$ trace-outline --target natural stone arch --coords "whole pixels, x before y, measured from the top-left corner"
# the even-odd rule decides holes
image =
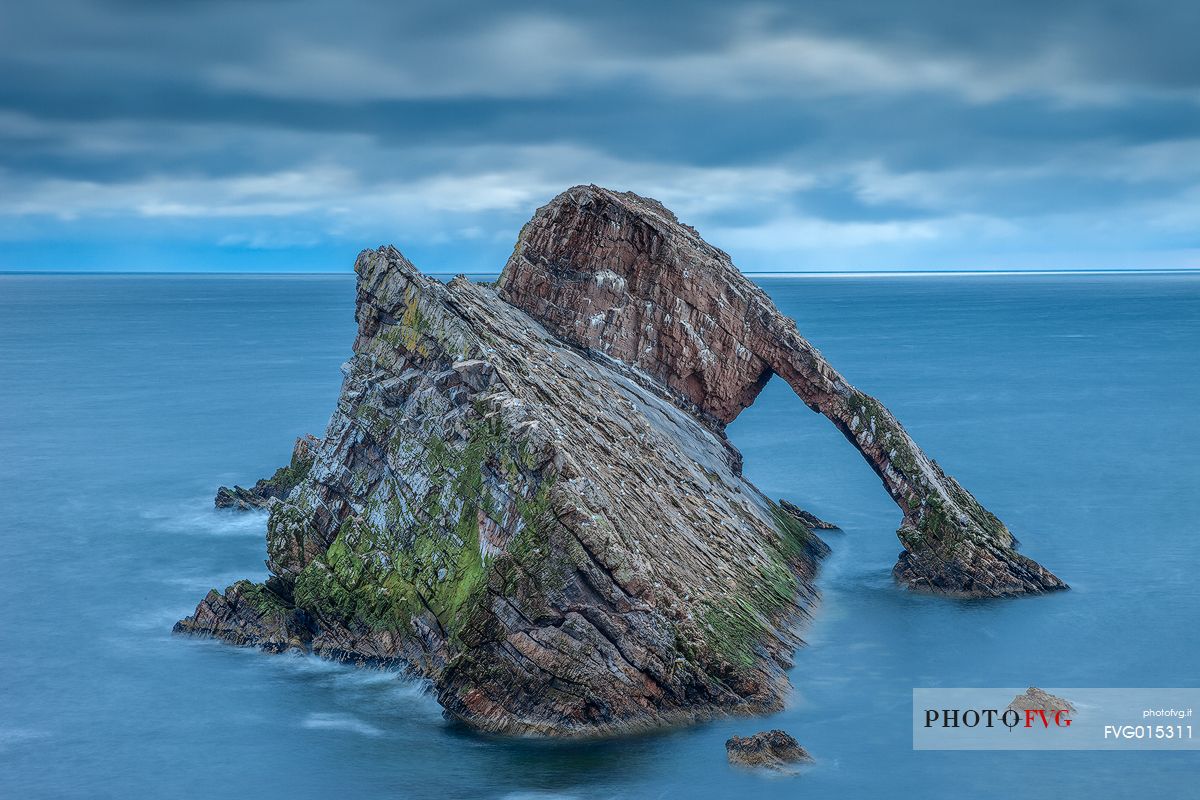
[[[922,451],[891,413],[878,400],[856,389],[800,334],[794,321],[780,313],[766,293],[742,275],[724,252],[712,246],[655,200],[592,186],[569,188],[541,209],[524,228],[497,285],[500,297],[529,313],[563,341],[616,360],[666,386],[681,403],[716,428],[723,428],[756,398],[772,374],[778,374],[810,408],[828,418],[867,460],[903,513],[898,535],[904,549],[893,573],[912,588],[957,595],[996,596],[1038,593],[1067,587],[1057,576],[1015,550],[1016,542],[1009,529]]]

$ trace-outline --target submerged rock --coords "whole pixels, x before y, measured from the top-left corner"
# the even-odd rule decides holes
[[[744,766],[782,769],[788,766],[803,763],[812,763],[814,759],[792,736],[781,730],[777,729],[758,733],[748,737],[732,737],[726,741],[727,757],[730,763]]]
[[[906,515],[928,538],[905,541],[930,588],[969,594],[1013,594],[1047,589],[1058,579],[1012,552],[1006,529],[922,454],[882,406],[848,386],[728,261],[654,201],[582,186],[559,197],[526,225],[496,290],[458,278],[445,285],[423,275],[393,247],[363,252],[357,260],[357,334],[339,399],[323,440],[307,439],[304,454],[274,477],[266,546],[271,579],[211,592],[175,630],[278,650],[299,649],[342,660],[400,665],[430,680],[446,712],[488,732],[573,736],[618,733],[732,713],[758,713],[781,708],[798,631],[818,598],[812,580],[826,548],[803,517],[788,512],[749,484],[723,429],[776,370],[841,427],[883,476]]]
[[[840,530],[839,526],[821,519],[807,511],[786,500],[779,500],[780,506],[784,511],[797,519],[808,527],[815,530]]]
[[[313,449],[319,441],[310,434],[296,439],[290,463],[286,466],[280,468],[269,478],[258,480],[252,488],[248,489],[236,485],[231,488],[223,486],[219,487],[213,504],[218,508],[229,508],[241,511],[268,507],[272,499],[283,499],[306,478],[314,460]]]

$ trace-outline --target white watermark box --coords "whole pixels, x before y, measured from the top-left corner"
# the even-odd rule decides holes
[[[1200,724],[1195,721],[1192,710],[1200,707],[1200,688],[917,688],[913,690],[913,748],[919,750],[1200,750]]]

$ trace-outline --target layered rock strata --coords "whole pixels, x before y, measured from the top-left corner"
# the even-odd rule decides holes
[[[670,401],[660,386],[637,380],[560,342],[523,312],[499,300],[493,290],[458,278],[447,286],[423,276],[392,247],[363,253],[357,262],[359,330],[336,411],[306,477],[284,500],[272,502],[268,526],[270,581],[211,592],[177,631],[210,635],[275,651],[292,648],[359,662],[401,664],[430,679],[446,711],[482,730],[510,733],[596,735],[689,721],[724,712],[760,712],[778,708],[788,688],[784,672],[817,594],[810,583],[825,547],[815,535],[742,478],[739,457],[722,436]]]
[[[787,513],[793,516],[808,527],[815,530],[840,530],[839,526],[824,520],[786,500],[779,500],[780,507]]]
[[[501,298],[532,315],[560,338],[592,353],[603,354],[667,386],[680,402],[719,429],[748,407],[773,375],[781,377],[810,408],[828,418],[869,463],[903,513],[898,535],[904,548],[894,569],[896,578],[915,589],[960,596],[1004,596],[1030,594],[1065,588],[1063,581],[1016,550],[1017,542],[1004,524],[928,457],[881,402],[855,388],[800,334],[794,321],[780,313],[766,294],[737,270],[726,253],[712,246],[658,202],[629,193],[618,193],[595,186],[578,186],[563,193],[537,212],[524,228],[498,283]]]

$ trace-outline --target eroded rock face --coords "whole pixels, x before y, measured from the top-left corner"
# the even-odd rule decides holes
[[[268,553],[272,578],[263,586],[241,581],[222,593],[212,591],[176,630],[277,650],[295,648],[350,661],[400,664],[431,680],[441,705],[476,728],[494,732],[581,735],[616,733],[730,713],[762,712],[780,707],[797,630],[817,598],[811,580],[826,548],[814,534],[741,477],[739,457],[722,435],[676,405],[663,387],[568,347],[492,290],[458,278],[446,286],[422,275],[393,248],[363,252],[358,261],[358,333],[336,410],[303,481],[269,508]]]
[[[839,526],[819,518],[810,512],[786,500],[781,499],[779,502],[782,510],[794,517],[811,529],[818,530],[840,530]]]
[[[1015,550],[1016,541],[1006,527],[920,449],[880,402],[853,387],[800,335],[793,320],[781,315],[767,295],[739,272],[725,253],[709,244],[655,200],[590,186],[570,188],[538,211],[524,229],[497,285],[501,298],[526,311],[557,336],[592,353],[602,354],[669,387],[680,406],[693,409],[718,430],[751,404],[772,375],[780,375],[809,407],[827,417],[864,456],[904,515],[898,533],[904,548],[893,574],[912,588],[960,596],[1002,596],[1038,593],[1067,587],[1058,577]]]
[[[201,602],[193,615],[176,624],[174,632],[213,636],[237,645],[255,645],[267,651],[277,653],[293,649],[306,650],[311,640],[310,625],[303,612],[284,600],[265,584],[261,585],[242,579],[221,593],[213,588]]]

